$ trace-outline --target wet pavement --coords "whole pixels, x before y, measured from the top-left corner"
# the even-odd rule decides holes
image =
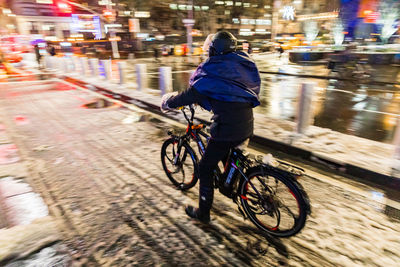
[[[56,218],[68,251],[76,265],[135,266],[396,266],[399,257],[400,243],[398,239],[400,226],[399,221],[387,215],[385,201],[390,192],[359,184],[353,181],[348,185],[345,179],[330,174],[331,178],[340,179],[343,183],[327,182],[323,176],[311,171],[301,182],[310,196],[313,213],[308,219],[306,226],[297,236],[284,240],[261,235],[248,221],[244,221],[230,200],[217,193],[212,214],[212,223],[208,226],[194,222],[186,217],[183,210],[184,204],[195,204],[197,200],[197,187],[185,193],[175,190],[164,173],[159,158],[161,144],[166,137],[165,130],[170,127],[161,121],[132,119],[133,112],[117,105],[106,105],[102,108],[84,108],[85,103],[95,103],[95,97],[86,92],[79,91],[57,83],[50,87],[31,86],[14,84],[0,87],[0,109],[4,122],[11,131],[21,156],[30,166],[30,180],[49,208],[50,214]],[[13,118],[24,116],[26,123],[20,124]],[[50,250],[42,253],[54,255]],[[396,201],[388,207],[398,205]],[[140,113],[134,118],[141,118]]]
[[[294,76],[261,73],[262,87],[260,95],[261,105],[254,110],[258,113],[265,114],[273,118],[294,121],[296,114],[296,110],[299,88],[303,82],[315,83],[315,90],[313,102],[313,122],[315,126],[327,128],[343,133],[357,136],[377,141],[388,143],[392,143],[396,123],[396,119],[400,117],[400,85],[386,84],[382,83],[374,84],[366,84],[361,81],[342,81],[334,78],[326,79],[305,78]],[[134,64],[141,63],[146,63],[149,74],[149,88],[158,89],[158,76],[157,72],[159,66],[171,66],[173,70],[173,87],[175,91],[186,90],[191,73],[200,60],[196,58],[191,61],[183,57],[175,57],[171,58],[162,58],[159,63],[152,59],[139,59],[128,62],[128,80],[134,82]],[[325,76],[331,75],[325,65],[303,66],[289,63],[287,57],[279,58],[276,54],[254,55],[260,71],[283,72],[294,74],[308,74]],[[394,82],[399,81],[398,75],[399,67],[395,66],[377,66],[372,79],[383,82]]]

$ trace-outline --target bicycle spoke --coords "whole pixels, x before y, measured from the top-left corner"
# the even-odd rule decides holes
[[[182,173],[182,179],[183,177],[182,182],[183,184],[185,180],[185,172],[183,168],[180,168]]]
[[[286,209],[291,216],[296,220],[297,218],[297,216],[293,213],[291,209],[285,205],[283,205],[282,208]]]
[[[178,167],[175,169],[176,170],[170,173],[173,174],[179,173],[179,172],[181,168]]]
[[[247,192],[247,196],[250,196],[254,198],[258,198],[258,195],[255,193],[251,192]]]
[[[251,221],[259,228],[266,232],[275,236],[280,236],[284,237],[294,235],[304,226],[305,220],[304,211],[300,205],[298,197],[291,187],[290,181],[285,177],[279,175],[271,174],[266,171],[265,175],[255,170],[254,175],[248,177],[253,186],[250,187],[248,182],[243,184],[242,188],[243,196],[241,200],[246,213]],[[296,211],[295,207],[299,208]]]
[[[170,158],[167,152],[165,156],[168,160],[168,161],[172,163],[173,161],[173,160],[175,153],[172,154],[172,158]]]

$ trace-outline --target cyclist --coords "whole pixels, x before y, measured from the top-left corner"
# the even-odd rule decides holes
[[[178,95],[168,94],[164,95],[161,104],[161,111],[166,112],[175,108],[196,103],[205,109],[214,113],[210,130],[211,137],[199,165],[200,190],[199,195],[199,209],[189,205],[185,209],[187,215],[206,223],[210,222],[210,212],[213,200],[213,170],[217,167],[218,162],[226,158],[231,148],[235,147],[249,138],[253,133],[253,115],[252,108],[260,104],[258,97],[261,82],[258,70],[255,64],[245,52],[236,51],[237,40],[230,32],[220,31],[213,36],[209,47],[209,58],[199,66],[191,77],[188,89]]]

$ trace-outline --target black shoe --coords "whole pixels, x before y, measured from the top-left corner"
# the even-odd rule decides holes
[[[209,223],[210,221],[210,215],[208,214],[200,214],[202,213],[198,210],[200,209],[195,208],[192,206],[186,206],[185,210],[186,214],[190,217],[198,220],[204,223]]]

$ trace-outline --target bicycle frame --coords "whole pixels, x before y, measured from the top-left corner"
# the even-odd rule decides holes
[[[207,134],[200,130],[203,128],[203,124],[196,125],[193,123],[194,115],[194,109],[191,105],[190,108],[189,106],[191,113],[190,119],[187,115],[185,111],[185,107],[182,107],[181,110],[184,116],[188,123],[188,126],[187,126],[185,135],[184,135],[180,138],[186,140],[192,139],[196,142],[200,155],[203,156],[206,147],[203,141],[200,136],[204,137],[208,141],[209,137],[210,138]]]
[[[201,136],[205,137],[207,141],[210,137],[200,129],[204,128],[202,124],[198,125],[194,125],[193,121],[194,117],[194,108],[191,106],[189,106],[191,113],[190,119],[187,115],[185,111],[185,107],[180,108],[184,116],[188,123],[185,135],[181,136],[179,139],[178,151],[174,163],[179,158],[180,150],[182,146],[182,142],[185,140],[193,139],[197,144],[200,155],[203,156],[205,151],[205,145],[200,137]],[[237,150],[232,150],[229,154],[225,166],[223,174],[219,169],[219,173],[224,175],[229,169],[230,171],[229,165],[237,170],[240,174],[250,185],[256,193],[261,199],[264,199],[257,189],[245,174],[244,171],[244,167],[248,167],[248,159]],[[264,187],[268,188],[264,182],[259,178],[257,179],[261,182]],[[238,192],[232,192],[234,197],[238,197]],[[239,161],[243,167],[238,166]],[[217,178],[220,178],[218,173],[214,173],[217,175]],[[236,157],[233,152],[237,152]]]

